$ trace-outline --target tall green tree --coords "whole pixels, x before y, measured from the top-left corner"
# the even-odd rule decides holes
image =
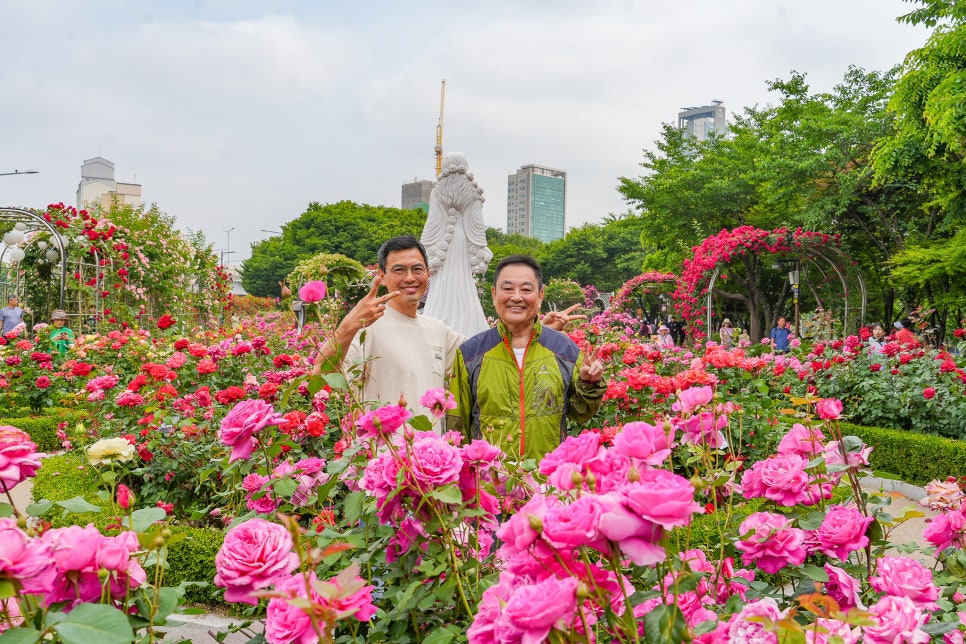
[[[365,265],[376,264],[378,247],[387,239],[397,235],[412,234],[418,237],[425,223],[426,213],[420,210],[404,210],[390,207],[361,205],[348,200],[333,204],[323,205],[313,201],[303,214],[282,226],[282,235],[267,239],[252,245],[252,256],[243,265],[243,286],[251,295],[266,296],[278,296],[280,292],[279,282],[294,270],[299,261],[321,253],[345,255]]]

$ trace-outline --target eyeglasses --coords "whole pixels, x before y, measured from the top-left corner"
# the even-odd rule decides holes
[[[402,278],[411,272],[413,276],[418,278],[424,276],[427,271],[427,267],[424,265],[418,264],[412,266],[396,265],[389,268],[387,271],[397,278]]]

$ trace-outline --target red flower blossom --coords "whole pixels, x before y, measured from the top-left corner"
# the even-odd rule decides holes
[[[163,314],[157,322],[157,327],[162,330],[169,328],[175,324],[176,324],[176,320],[172,316],[168,314]]]
[[[35,384],[38,389],[45,389],[51,386],[51,381],[49,377],[45,376],[41,376],[36,379]]]
[[[934,398],[936,394],[936,389],[932,387],[928,387],[924,389],[923,394],[924,398],[928,400]]]

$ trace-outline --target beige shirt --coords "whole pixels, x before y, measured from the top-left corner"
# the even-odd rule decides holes
[[[363,331],[357,334],[347,351],[343,365],[352,377],[353,365],[369,358],[355,384],[361,385],[361,394],[363,401],[374,401],[384,405],[398,403],[401,395],[405,397],[407,407],[417,414],[429,415],[428,410],[418,403],[426,390],[445,387],[447,374],[451,371],[458,347],[466,338],[437,319],[420,315],[413,319],[390,307],[386,309],[385,315],[365,330],[365,346],[359,341]]]

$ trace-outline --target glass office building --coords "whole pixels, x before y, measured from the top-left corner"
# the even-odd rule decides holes
[[[527,165],[508,176],[507,233],[515,233],[549,242],[563,237],[565,232],[566,189],[566,171],[537,165]]]

